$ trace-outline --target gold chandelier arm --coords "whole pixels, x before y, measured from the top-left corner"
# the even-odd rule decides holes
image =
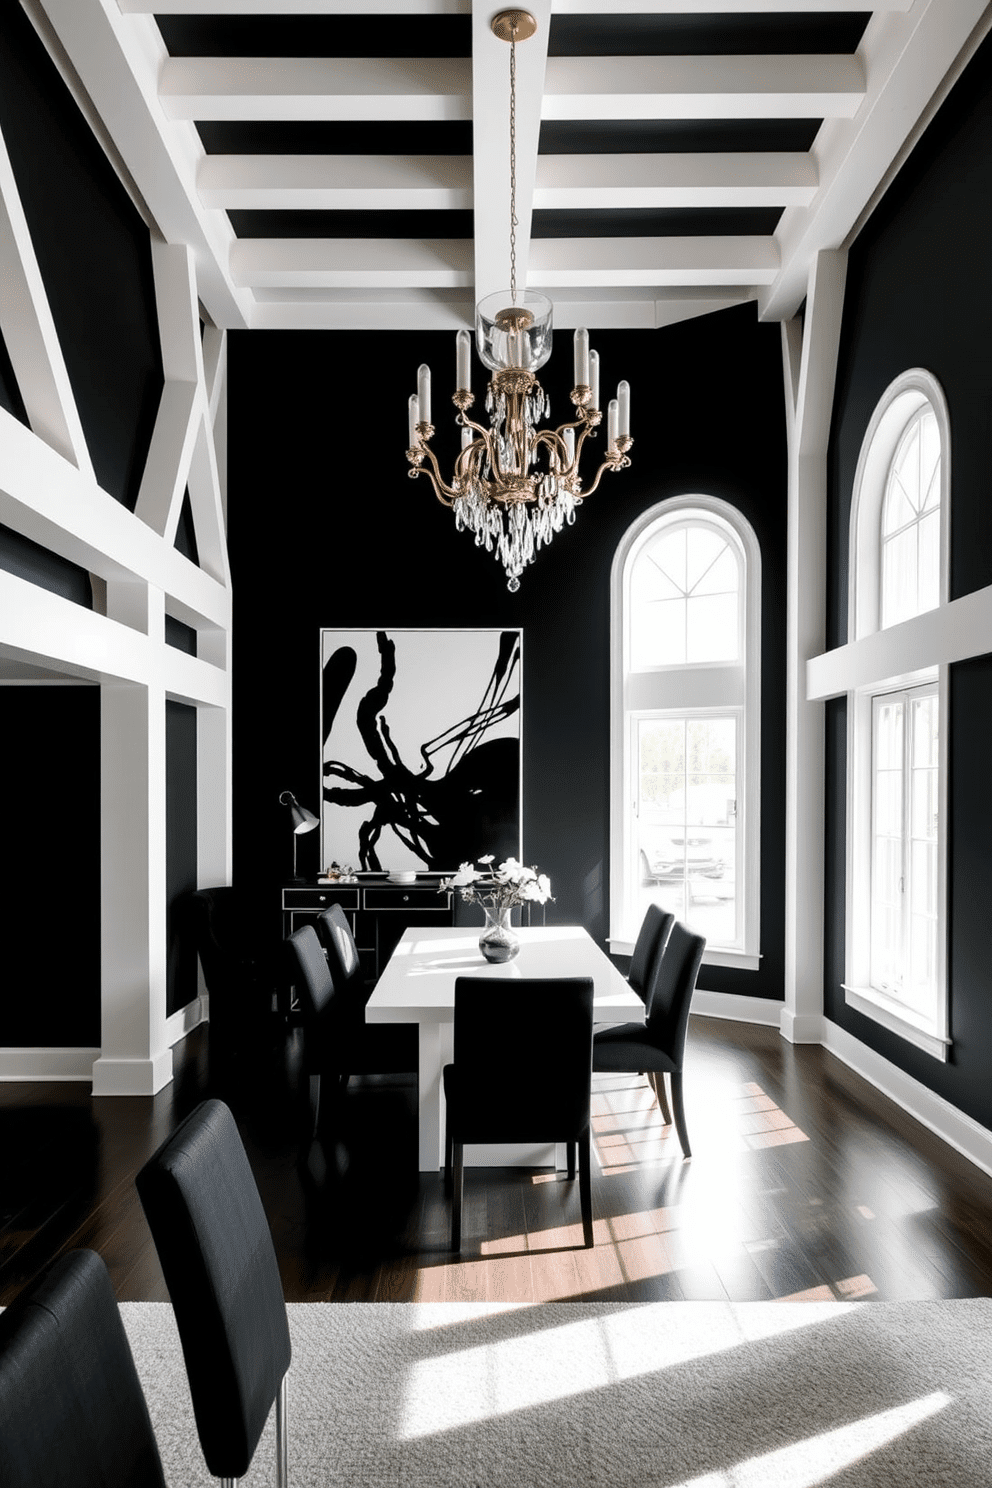
[[[422,440],[418,446],[407,450],[407,457],[412,465],[407,474],[412,479],[426,473],[430,480],[437,498],[444,505],[450,507],[459,492],[445,483],[442,477],[437,459],[430,447]],[[425,456],[429,462],[430,468],[425,468],[422,463]]]
[[[614,445],[608,449],[592,484],[588,489],[577,493],[579,499],[584,499],[594,493],[597,489],[604,472],[608,469],[616,472],[632,465],[627,453],[634,441],[628,436],[621,436]]]

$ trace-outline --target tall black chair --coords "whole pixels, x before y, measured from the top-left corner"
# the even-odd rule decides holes
[[[627,976],[628,982],[645,1003],[656,956],[663,950],[675,921],[674,914],[663,910],[656,904],[652,903],[647,907],[633,950]]]
[[[210,1001],[211,1054],[222,1059],[259,1040],[271,1020],[271,1002],[276,981],[274,956],[259,949],[257,925],[241,895],[232,886],[220,886],[196,890],[187,896],[183,909],[198,953]]]
[[[593,1048],[593,1071],[598,1072],[647,1072],[651,1078],[663,1113],[667,1119],[667,1106],[664,1099],[664,1074],[669,1075],[675,1124],[684,1158],[691,1157],[684,1110],[682,1077],[686,1032],[691,1000],[705,945],[705,938],[689,931],[677,921],[672,928],[662,954],[656,960],[650,984],[645,1024],[631,1023],[603,1027],[596,1031]]]
[[[325,955],[334,986],[343,1006],[348,1005],[353,1009],[364,1008],[375,985],[364,978],[357,946],[347,918],[340,905],[332,904],[317,917],[314,923],[318,938]]]
[[[525,1031],[516,1019],[504,1016],[505,983],[489,978],[458,977],[455,982],[453,1063],[443,1067],[443,1081],[446,1104],[446,1184],[452,1192],[451,1249],[460,1250],[464,1143],[562,1142],[568,1144],[568,1176],[574,1178],[577,1147],[584,1243],[593,1246],[590,1156],[590,1102],[593,1014],[593,983],[591,978],[525,979],[513,982],[514,998],[529,1010]]]
[[[314,927],[306,924],[286,938],[287,975],[296,987],[303,1033],[304,1068],[310,1079],[314,1132],[319,1122],[321,1079],[329,1075],[338,1089],[344,1089],[351,1074],[415,1074],[419,1064],[418,1031],[415,1024],[368,1025],[364,1020],[365,996],[353,974],[340,988],[331,968],[339,963],[325,955]]]
[[[93,1251],[79,1249],[60,1258],[41,1279],[20,1294],[0,1317],[0,1483],[10,1488],[165,1488],[165,1480],[150,1419],[106,1266]]]
[[[153,1236],[171,1298],[182,1346],[200,1442],[210,1474],[233,1483],[247,1471],[272,1407],[276,1405],[277,1483],[284,1488],[287,1481],[286,1378],[291,1358],[290,1335],[280,1276],[269,1228],[248,1159],[229,1108],[218,1100],[207,1100],[189,1115],[139,1172],[136,1186]]]

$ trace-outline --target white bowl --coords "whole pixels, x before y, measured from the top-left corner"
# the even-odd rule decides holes
[[[417,877],[416,871],[400,871],[388,873],[388,881],[397,884],[410,884],[415,882]]]

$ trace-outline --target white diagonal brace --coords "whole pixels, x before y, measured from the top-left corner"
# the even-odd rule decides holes
[[[165,381],[134,514],[170,543],[175,541],[194,445],[205,409],[198,311],[192,254],[187,246],[153,243],[152,252],[160,341]]]
[[[509,176],[509,83],[510,45],[493,35],[490,24],[494,8],[477,2],[473,10],[473,36],[472,40],[475,272],[475,300],[509,286],[510,181]],[[516,46],[517,84],[516,94],[517,254],[517,285],[521,290],[527,286],[531,220],[552,0],[539,0],[527,7],[537,20],[536,34]]]
[[[230,571],[225,534],[223,502],[215,449],[209,419],[203,418],[199,423],[188,479],[189,490],[200,566],[208,573],[226,586],[230,584]]]
[[[6,147],[0,135],[0,326],[31,428],[41,439],[90,477],[95,477],[77,407]]]

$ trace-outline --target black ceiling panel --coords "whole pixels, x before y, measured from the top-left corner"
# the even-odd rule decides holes
[[[717,120],[546,120],[540,126],[539,152],[543,154],[747,152],[785,151],[805,153],[810,149],[822,121],[814,119],[757,119]]]
[[[196,127],[207,154],[346,155],[386,154],[436,155],[471,155],[473,143],[472,121],[443,122],[427,121],[311,121],[198,121]]]
[[[416,210],[368,211],[233,209],[228,214],[238,238],[416,238],[471,238],[473,234],[473,214],[472,210],[452,211],[420,211]]]
[[[271,15],[263,16],[165,15],[155,17],[170,56],[257,57],[471,57],[471,16],[392,15],[387,18],[353,14],[336,16]]]
[[[685,208],[665,209],[643,208],[611,209],[535,209],[532,220],[532,238],[709,236],[770,235],[775,229],[782,214],[781,207],[766,208]]]
[[[552,16],[549,37],[549,56],[576,56],[824,54],[854,53],[859,44],[871,13],[854,11],[834,13],[717,13],[708,15],[596,14],[565,14]]]

